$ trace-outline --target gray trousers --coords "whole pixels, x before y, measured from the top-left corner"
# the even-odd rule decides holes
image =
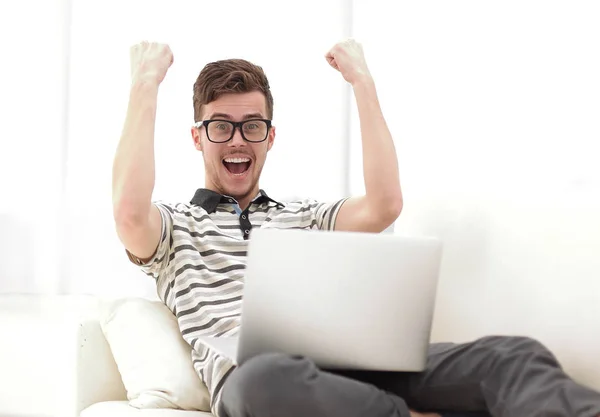
[[[321,370],[309,359],[279,354],[265,354],[249,360],[230,374],[223,387],[219,415],[224,417],[410,417],[409,409],[455,415],[470,415],[456,412],[480,411],[495,417],[600,417],[600,394],[575,382],[564,373],[554,355],[540,343],[530,338],[518,337],[486,337],[470,343],[460,344],[431,344],[426,371],[417,373],[348,371],[344,372]]]

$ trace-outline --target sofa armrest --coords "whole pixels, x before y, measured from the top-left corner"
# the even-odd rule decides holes
[[[84,408],[98,401],[126,399],[125,391],[110,350],[101,330],[98,318],[99,301],[93,297],[72,297],[66,296],[52,297],[25,295],[0,295],[0,415],[76,417]]]

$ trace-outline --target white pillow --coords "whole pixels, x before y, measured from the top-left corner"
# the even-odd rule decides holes
[[[163,303],[139,298],[127,298],[104,303],[101,315],[101,326],[112,352],[126,389],[128,398],[131,406],[142,409],[167,408],[189,410],[210,411],[210,396],[206,387],[202,382],[193,367],[191,356],[191,348],[181,336],[176,318]]]

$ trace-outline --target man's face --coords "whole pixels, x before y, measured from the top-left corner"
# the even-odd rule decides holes
[[[207,133],[205,127],[192,128],[192,134],[196,148],[203,152],[206,176],[206,188],[234,197],[239,201],[243,199],[252,199],[258,191],[258,181],[266,159],[267,152],[271,149],[275,136],[275,127],[270,128],[266,141],[255,143],[245,141],[241,135],[240,129],[236,129],[233,137],[230,141],[223,143],[214,143],[208,140]],[[249,119],[267,119],[265,96],[260,92],[224,94],[216,100],[203,106],[202,120],[220,119],[240,122]]]

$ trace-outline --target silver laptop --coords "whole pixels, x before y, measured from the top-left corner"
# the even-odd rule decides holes
[[[311,359],[322,369],[336,369],[396,371],[422,371],[425,367],[431,330],[442,249],[441,242],[434,238],[362,233],[295,230],[255,229],[249,243],[240,331],[237,337],[203,337],[199,340],[239,365],[257,355],[274,352],[304,356]]]

